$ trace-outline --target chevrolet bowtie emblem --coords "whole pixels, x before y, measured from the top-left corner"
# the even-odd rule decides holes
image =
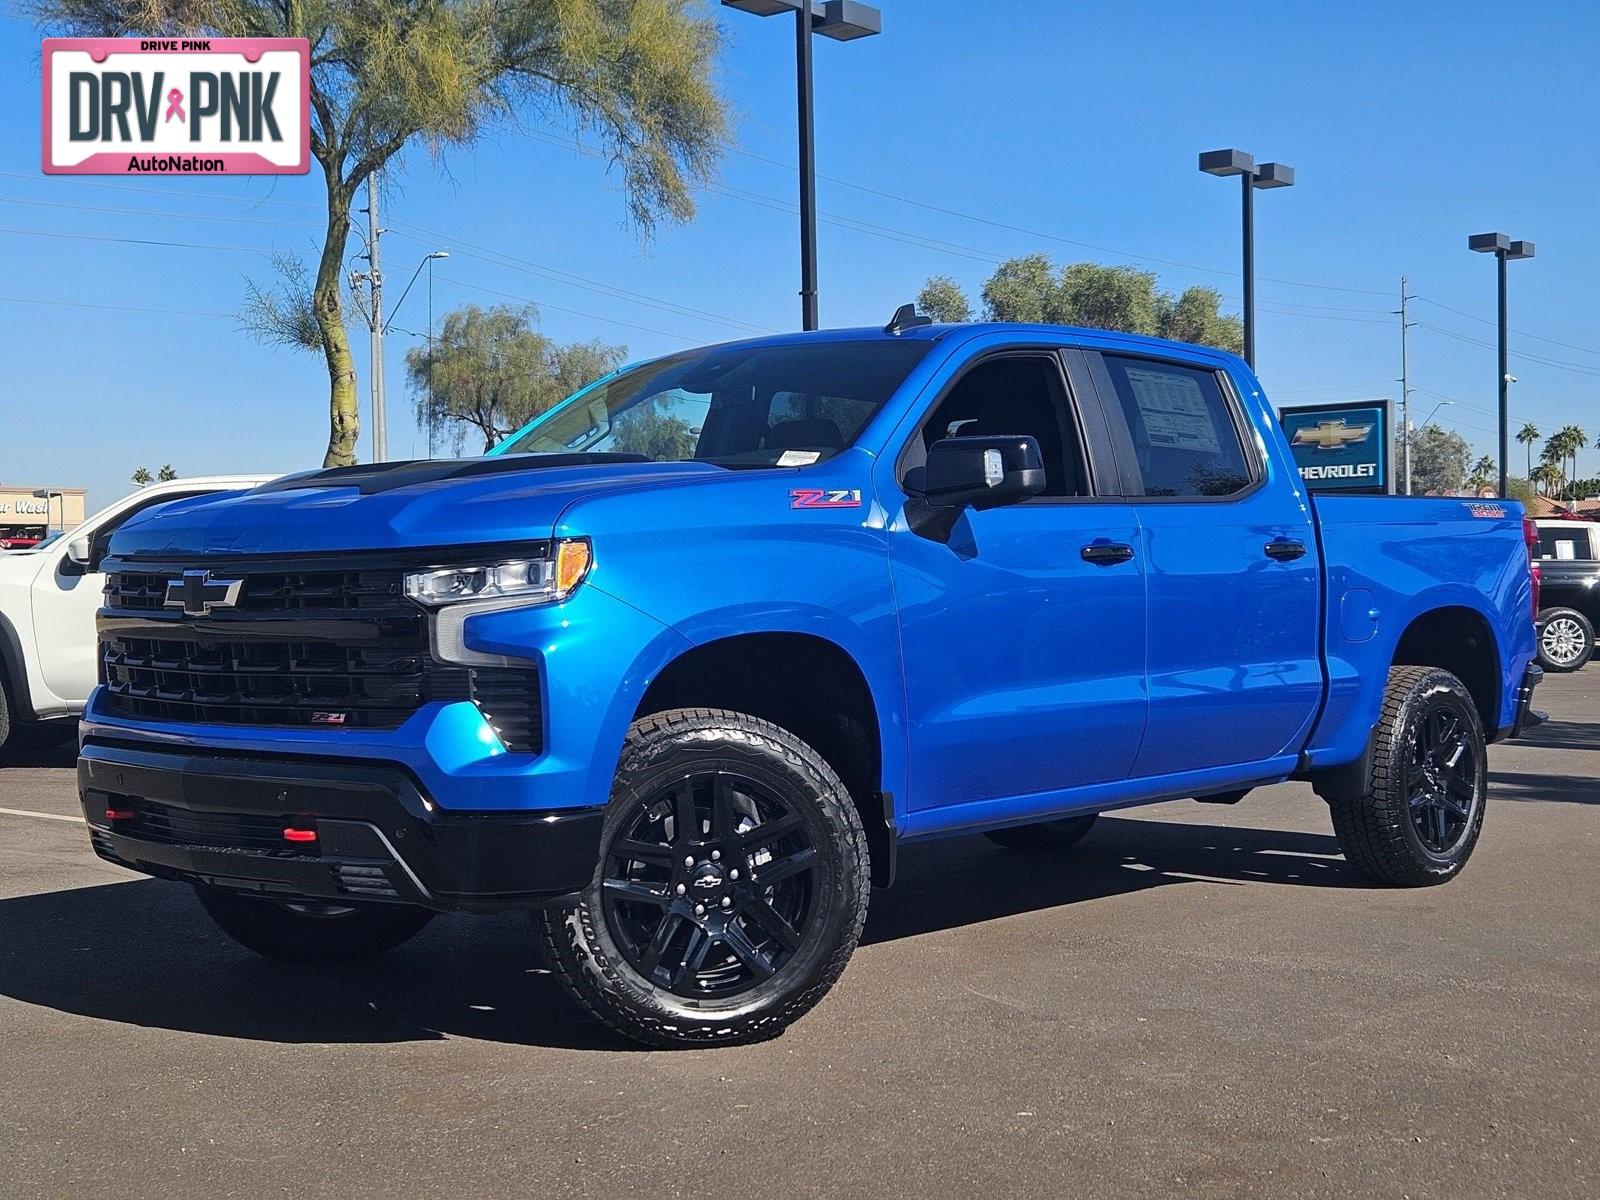
[[[237,603],[243,580],[213,579],[207,570],[186,570],[179,579],[169,580],[163,605],[168,608],[179,608],[189,615],[208,615],[214,608],[232,607]]]
[[[1367,439],[1372,429],[1371,425],[1350,426],[1341,418],[1320,421],[1315,427],[1304,427],[1296,430],[1292,440],[1294,446],[1313,446],[1318,449],[1330,451],[1363,442]]]

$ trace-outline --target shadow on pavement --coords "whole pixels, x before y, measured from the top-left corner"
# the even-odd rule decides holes
[[[1526,731],[1512,744],[1518,747],[1566,750],[1600,750],[1600,723],[1552,720]]]
[[[77,755],[77,721],[58,721],[36,728],[23,728],[16,730],[0,756],[0,767],[74,768]]]
[[[0,993],[34,1005],[132,1025],[285,1043],[383,1043],[453,1036],[584,1050],[631,1048],[569,1004],[539,962],[525,915],[438,918],[411,943],[385,957],[337,968],[269,963],[233,945],[210,923],[185,885],[143,879],[0,900]],[[875,894],[864,942],[869,944],[1191,880],[1322,886],[1352,886],[1331,836],[1120,818],[1105,818],[1080,847],[1058,855],[1007,851],[976,838],[908,848],[897,888]]]
[[[1520,772],[1495,772],[1490,773],[1489,792],[1491,801],[1566,803],[1582,805],[1600,805],[1600,780],[1585,775]]]
[[[1103,817],[1081,844],[1066,852],[1006,850],[978,837],[908,847],[902,851],[899,878],[892,890],[875,894],[863,941],[870,944],[1181,882],[1272,883],[1306,887],[1367,886],[1348,871],[1332,835],[1158,821],[1119,816]]]

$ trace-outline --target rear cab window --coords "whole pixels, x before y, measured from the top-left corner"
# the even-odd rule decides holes
[[[1119,415],[1129,438],[1135,471],[1125,471],[1124,488],[1131,496],[1153,498],[1226,498],[1247,491],[1260,477],[1259,464],[1242,436],[1241,420],[1216,371],[1162,360],[1102,353],[1100,359],[1112,389],[1108,415],[1114,422]]]

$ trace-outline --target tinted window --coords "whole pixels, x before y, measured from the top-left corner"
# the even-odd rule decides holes
[[[1106,355],[1103,360],[1114,387],[1134,445],[1145,496],[1210,497],[1231,495],[1247,487],[1255,478],[1215,372],[1155,361]]]
[[[1039,445],[1046,472],[1045,496],[1083,495],[1081,457],[1068,415],[1059,368],[1052,357],[1041,355],[1016,355],[982,361],[967,371],[939,403],[922,428],[920,452],[909,459],[909,466],[922,465],[927,447],[940,439],[955,436],[1032,435]]]
[[[1592,558],[1588,529],[1580,527],[1565,529],[1541,525],[1538,529],[1538,557],[1542,559],[1569,560],[1586,560]]]
[[[503,453],[631,452],[659,461],[696,459],[731,466],[806,465],[835,454],[849,445],[932,345],[927,341],[886,339],[864,342],[813,341],[770,346],[730,346],[682,353],[637,366],[570,398],[508,442]]]

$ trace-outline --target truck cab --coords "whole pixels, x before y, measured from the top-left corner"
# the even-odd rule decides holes
[[[1185,797],[1231,803],[1259,785],[1304,778],[1322,795],[1354,871],[1404,887],[1450,880],[1471,857],[1487,804],[1487,744],[1520,731],[1536,681],[1529,553],[1516,503],[1308,495],[1257,379],[1226,352],[1102,331],[1019,325],[933,325],[901,314],[886,327],[783,336],[682,352],[610,374],[537,419],[483,459],[365,465],[287,477],[245,494],[154,509],[113,538],[100,626],[102,679],[85,723],[78,782],[96,851],[112,861],[193,884],[205,909],[240,942],[274,958],[347,957],[399,945],[437,911],[529,908],[561,982],[587,1010],[634,1039],[672,1047],[771,1037],[817,1001],[842,970],[863,926],[870,887],[892,885],[902,843],[972,833],[1033,852],[1066,850],[1108,809]]]

